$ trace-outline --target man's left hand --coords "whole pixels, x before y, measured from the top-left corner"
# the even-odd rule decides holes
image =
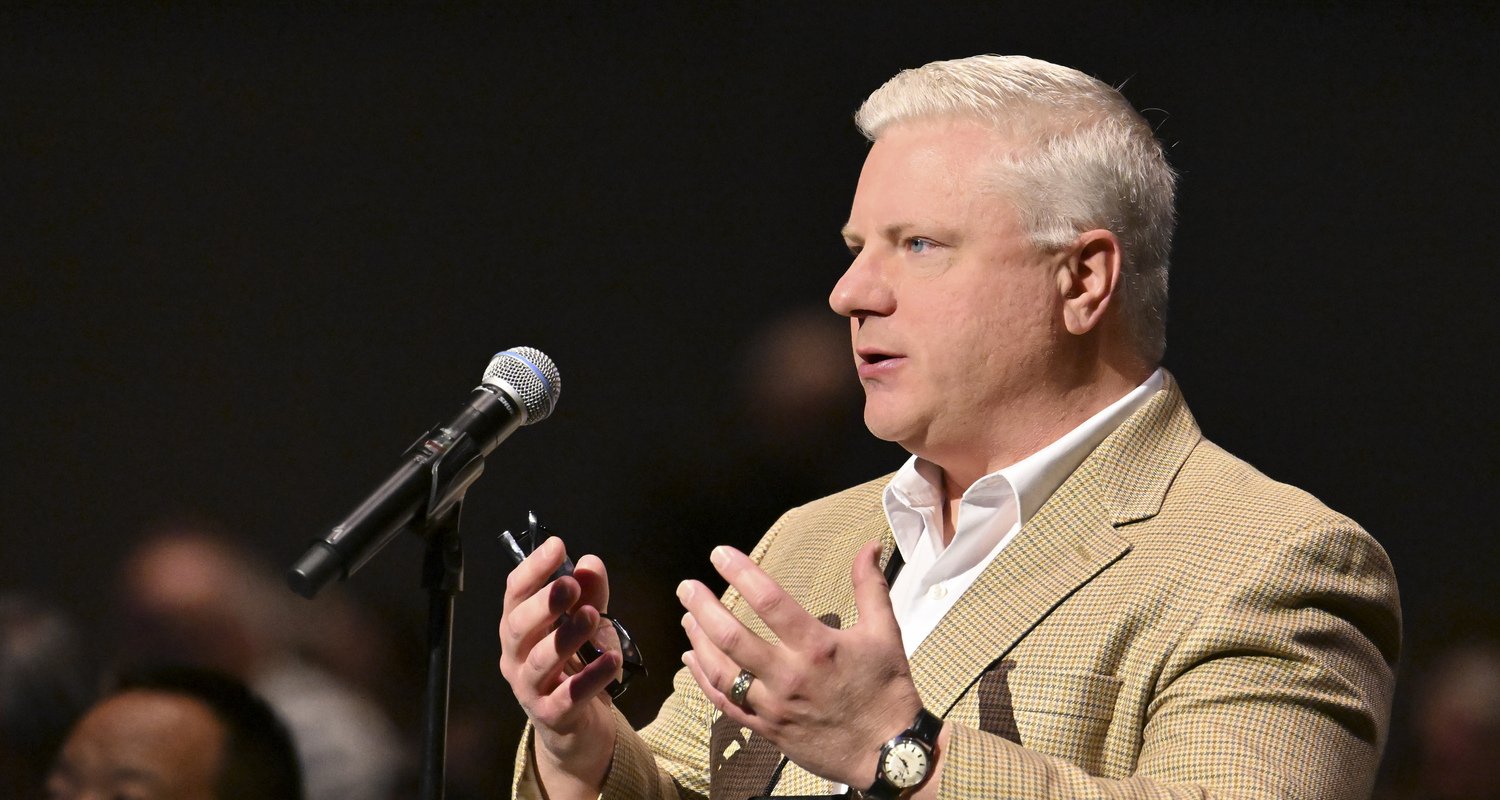
[[[832,629],[811,615],[743,553],[724,545],[715,549],[710,560],[780,641],[773,645],[746,628],[701,582],[684,581],[677,592],[687,612],[682,622],[693,647],[682,659],[712,704],[736,723],[772,740],[788,758],[813,774],[863,790],[873,784],[880,747],[907,727],[922,706],[911,673],[880,565],[881,543],[873,540],[854,558],[852,577],[859,620],[847,630]],[[741,706],[732,703],[727,696],[742,668],[755,676]]]

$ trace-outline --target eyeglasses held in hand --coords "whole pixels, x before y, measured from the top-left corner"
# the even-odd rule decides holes
[[[648,674],[639,650],[621,623],[610,614],[600,613],[600,624],[590,638],[579,648],[577,655],[584,665],[591,663],[607,650],[618,650],[622,656],[622,665],[614,680],[605,689],[612,698],[620,697],[637,674],[644,677]],[[508,530],[498,536],[512,558],[518,566],[551,532],[539,522],[534,512],[528,512],[528,528],[518,537],[513,537]],[[574,573],[571,558],[565,556],[563,563],[549,578],[549,582]],[[558,624],[567,619],[565,614]]]

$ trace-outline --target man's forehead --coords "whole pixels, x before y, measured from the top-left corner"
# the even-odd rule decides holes
[[[1013,213],[1012,204],[995,188],[998,164],[1014,145],[993,128],[963,118],[893,125],[873,143],[856,189],[850,215],[840,232],[847,241],[860,242],[874,236],[897,238],[906,230],[950,227],[961,217],[1000,215],[1009,218]]]
[[[989,127],[971,121],[952,120],[943,122],[915,123],[893,126],[872,144],[861,172],[860,182],[864,183],[874,175],[898,175],[904,180],[936,181],[951,184],[956,188],[967,188],[980,175],[988,172],[1014,148],[1014,143]]]
[[[213,775],[222,756],[225,734],[222,725],[207,706],[200,701],[186,696],[154,691],[130,690],[106,699],[86,715],[64,745],[62,761],[68,766],[117,780],[136,780],[154,785],[172,785]]]

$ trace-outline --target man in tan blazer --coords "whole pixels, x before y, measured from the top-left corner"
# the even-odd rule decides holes
[[[856,366],[866,391],[867,426],[915,454],[900,472],[788,512],[748,556],[720,546],[710,558],[732,587],[720,601],[695,581],[679,587],[692,649],[658,720],[637,734],[609,706],[603,690],[621,666],[613,652],[582,668],[570,655],[591,633],[608,601],[608,580],[597,558],[580,558],[575,577],[546,582],[565,554],[552,541],[511,576],[501,626],[502,670],[533,723],[517,761],[516,794],[560,798],[797,795],[860,791],[874,797],[1128,798],[1213,797],[1356,798],[1368,796],[1386,731],[1401,629],[1394,577],[1384,552],[1360,527],[1299,490],[1272,481],[1203,439],[1172,376],[1160,369],[1174,179],[1148,126],[1115,90],[1076,71],[1021,57],[977,57],[904,71],[869,98],[856,119],[873,142],[843,234],[855,258],[830,299],[850,319]]]

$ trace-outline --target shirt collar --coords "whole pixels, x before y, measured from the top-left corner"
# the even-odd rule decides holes
[[[1146,381],[1115,402],[1031,456],[979,479],[965,491],[961,503],[993,505],[1012,495],[1018,499],[1018,525],[1024,526],[1050,497],[1100,443],[1164,385],[1163,372],[1159,367]],[[897,524],[898,518],[913,521],[913,513],[920,517],[935,513],[942,501],[940,467],[913,455],[898,471],[884,491],[884,503],[888,521],[904,553],[914,546],[921,533],[921,525]]]

